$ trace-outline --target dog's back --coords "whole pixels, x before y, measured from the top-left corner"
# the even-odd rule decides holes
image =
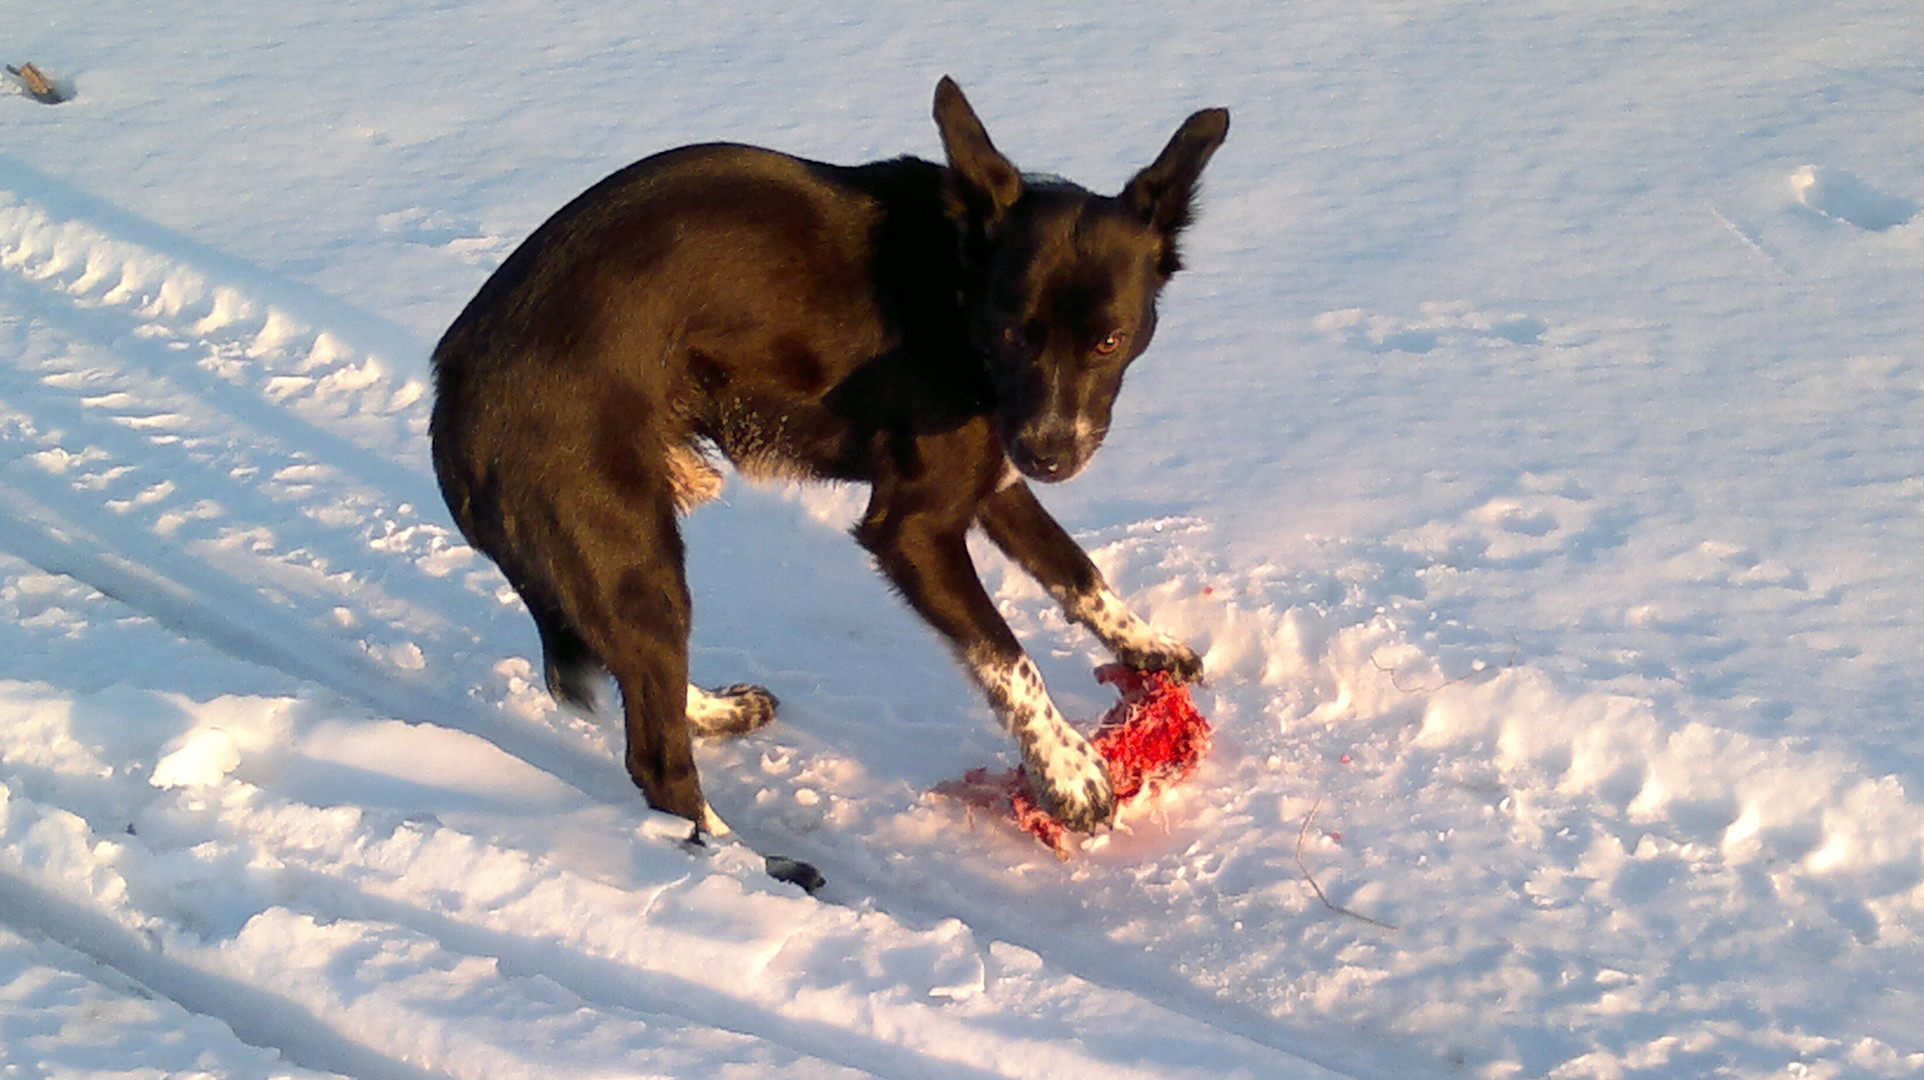
[[[645,159],[591,188],[550,219],[500,268],[451,327],[435,352],[437,467],[458,491],[512,481],[469,473],[516,468],[517,449],[549,461],[559,445],[599,441],[597,464],[621,476],[637,469],[620,446],[643,432],[662,449],[706,438],[747,472],[805,469],[821,475],[859,479],[863,417],[855,401],[825,399],[862,364],[890,354],[906,336],[940,342],[959,362],[962,330],[950,299],[958,286],[952,225],[941,215],[939,167],[912,158],[847,169],[749,147],[719,144],[684,148]]]

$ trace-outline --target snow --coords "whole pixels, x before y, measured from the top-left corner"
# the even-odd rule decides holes
[[[77,96],[58,107],[0,94],[0,1076],[285,1077],[1887,1077],[1924,1075],[1924,654],[1924,343],[1914,286],[1924,262],[1924,165],[1915,153],[1924,29],[1907,3],[1589,4],[1568,0],[1032,5],[445,3],[30,5],[4,0],[10,64],[31,60]],[[951,72],[1016,163],[1115,190],[1195,107],[1234,113],[1151,351],[1132,373],[1107,447],[1078,481],[1042,493],[1141,614],[1205,652],[1215,746],[1200,772],[1067,860],[928,791],[1014,754],[963,677],[843,536],[861,491],[729,485],[689,521],[698,679],[766,683],[785,704],[778,725],[700,752],[712,800],[746,842],[690,850],[679,822],[646,811],[620,767],[618,724],[558,710],[539,687],[532,627],[493,567],[460,544],[425,467],[428,349],[513,244],[570,196],[632,158],[687,141],[738,139],[838,162],[939,151],[927,100]],[[1101,656],[1035,586],[983,551],[989,583],[1071,719],[1092,723],[1114,699],[1087,674]],[[811,860],[830,880],[817,899],[763,876],[756,849]]]

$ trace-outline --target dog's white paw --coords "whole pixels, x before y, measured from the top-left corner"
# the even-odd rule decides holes
[[[987,696],[1020,747],[1024,768],[1042,808],[1070,829],[1088,832],[1112,819],[1115,805],[1114,789],[1105,764],[1090,742],[1066,723],[1049,696],[1039,671],[1027,656],[1018,656],[1013,662],[978,664],[974,671]]]
[[[1024,767],[1031,780],[1038,803],[1053,817],[1071,830],[1088,832],[1113,821],[1116,803],[1113,784],[1104,761],[1091,744],[1078,733],[1065,727],[1054,733],[1043,735],[1023,748]]]
[[[1203,662],[1192,648],[1175,638],[1156,632],[1153,636],[1116,644],[1111,651],[1120,664],[1138,671],[1166,672],[1178,681],[1186,683],[1200,681],[1203,674]]]
[[[742,735],[774,722],[779,704],[778,698],[764,688],[748,684],[737,684],[714,692],[689,684],[688,689],[686,715],[696,733],[705,737],[718,738]]]
[[[1086,626],[1101,640],[1120,663],[1135,670],[1166,672],[1181,682],[1200,681],[1203,669],[1201,658],[1187,644],[1154,628],[1135,614],[1121,598],[1105,586],[1090,593],[1062,597],[1064,610],[1075,620]]]

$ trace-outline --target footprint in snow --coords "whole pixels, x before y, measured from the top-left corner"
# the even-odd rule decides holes
[[[1544,322],[1526,315],[1480,309],[1466,302],[1424,302],[1414,317],[1375,315],[1358,308],[1326,312],[1314,318],[1314,329],[1331,339],[1370,352],[1426,353],[1442,346],[1466,348],[1537,344],[1550,328]]]
[[[1884,231],[1909,222],[1920,210],[1919,204],[1913,200],[1880,191],[1849,172],[1806,164],[1791,175],[1790,184],[1793,194],[1800,204],[1824,216],[1836,219],[1867,231]]]
[[[1533,473],[1522,475],[1509,491],[1495,492],[1457,518],[1432,522],[1405,533],[1406,542],[1440,563],[1461,569],[1484,568],[1527,569],[1558,555],[1583,557],[1622,544],[1622,512],[1603,503],[1570,477]]]

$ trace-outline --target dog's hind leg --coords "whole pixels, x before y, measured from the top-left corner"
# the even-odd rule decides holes
[[[615,629],[605,657],[621,691],[627,742],[625,763],[631,776],[654,807],[702,824],[706,808],[693,755],[691,733],[687,717],[687,643],[689,628],[689,602],[680,561],[682,545],[669,520],[670,544],[659,545],[648,560],[631,564],[618,574],[610,601]]]
[[[546,687],[556,700],[590,714],[598,710],[597,683],[609,670],[555,605],[544,602],[537,591],[522,590],[523,597],[533,616],[542,646]],[[695,734],[713,739],[744,735],[774,722],[780,700],[764,687],[744,683],[711,690],[691,684],[687,685],[686,717]]]
[[[560,492],[551,513],[541,515],[555,524],[555,532],[543,541],[552,588],[567,619],[536,615],[551,669],[560,673],[562,691],[583,659],[598,658],[619,686],[625,729],[627,771],[653,807],[700,824],[706,807],[694,759],[688,718],[688,639],[692,616],[675,505],[667,478],[651,457],[627,442],[620,473],[578,468],[574,485]]]
[[[688,688],[687,713],[688,722],[697,734],[712,738],[732,737],[749,733],[774,721],[779,700],[765,688],[749,684],[738,684],[712,691],[691,684]]]
[[[529,601],[543,648],[545,684],[555,699],[589,714],[598,710],[597,682],[609,672],[583,639],[558,612]],[[775,720],[780,700],[764,687],[746,683],[710,690],[690,683],[687,687],[686,719],[696,735],[709,738],[739,737],[766,726]]]
[[[735,687],[713,695],[687,683],[691,608],[674,500],[664,484],[655,500],[631,490],[619,513],[609,513],[605,501],[599,513],[577,514],[575,536],[586,556],[579,562],[599,584],[594,602],[577,606],[601,617],[580,622],[582,642],[603,659],[620,688],[627,740],[626,767],[653,807],[693,822],[691,841],[700,844],[702,836],[726,837],[733,831],[706,803],[693,754],[694,712],[701,711],[704,724],[745,731],[772,719],[776,699],[760,687]],[[814,893],[825,881],[810,863],[767,854],[765,863],[768,874]],[[603,523],[593,537],[586,535],[589,521]]]

